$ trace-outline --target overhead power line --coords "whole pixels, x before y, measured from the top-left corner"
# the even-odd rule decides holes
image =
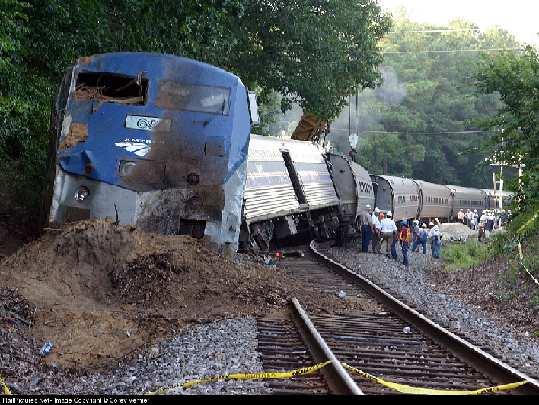
[[[392,134],[403,134],[426,135],[449,134],[465,134],[486,133],[490,133],[490,131],[476,130],[454,131],[439,131],[435,132],[407,131],[385,131],[370,130],[366,131],[359,131],[362,133],[369,133]]]
[[[435,29],[419,30],[391,31],[388,33],[392,34],[413,33],[440,33],[449,32],[470,31],[481,31],[481,29],[477,28],[469,28],[467,29]]]
[[[392,51],[380,52],[383,54],[416,54],[439,53],[448,53],[471,52],[483,52],[502,51],[506,51],[523,50],[519,47],[514,48],[497,48],[475,49],[469,49],[447,50],[436,50],[414,51]]]
[[[397,132],[399,131],[382,131],[370,130],[364,131],[360,130],[358,131],[361,135],[363,133],[386,134],[399,134],[422,135],[450,135],[455,134],[459,135],[472,134],[482,134],[491,133],[488,131],[477,130],[463,131],[441,131],[437,132],[405,131]],[[348,132],[348,128],[338,127],[332,127],[330,132]]]

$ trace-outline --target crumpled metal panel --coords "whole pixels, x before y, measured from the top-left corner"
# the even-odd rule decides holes
[[[244,196],[244,206],[243,217],[248,222],[282,216],[299,210],[299,204],[281,152],[284,142],[278,139],[274,138],[251,135],[247,166],[247,177]]]
[[[370,205],[374,210],[375,197],[372,185],[372,181],[369,174],[366,169],[354,162],[350,161],[349,163],[353,173],[356,186],[356,191],[358,200],[357,209],[357,216],[364,212],[367,212],[366,205]]]
[[[297,173],[300,183],[305,195],[310,210],[331,206],[338,205],[339,201],[321,149],[316,145],[309,142],[295,141],[287,141],[286,145]]]

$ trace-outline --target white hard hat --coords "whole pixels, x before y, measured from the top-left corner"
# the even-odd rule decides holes
[[[380,211],[378,207],[376,207],[374,211],[375,213],[379,213]]]
[[[433,222],[429,222],[429,226],[434,226],[434,223]]]
[[[366,206],[367,209],[371,209],[371,207],[368,203]]]
[[[474,208],[474,212],[477,212],[476,208],[475,210]]]
[[[387,217],[391,217],[392,216],[392,212],[390,211],[388,211],[386,215]]]

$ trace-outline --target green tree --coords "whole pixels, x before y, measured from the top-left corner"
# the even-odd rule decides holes
[[[400,134],[399,140],[421,146],[425,152],[420,160],[414,154],[399,158],[411,160],[411,172],[408,165],[402,165],[402,172],[390,164],[394,171],[390,174],[403,175],[443,184],[456,184],[475,187],[486,187],[490,185],[489,167],[482,164],[486,155],[480,147],[490,136],[477,124],[481,119],[494,115],[502,104],[497,94],[480,94],[475,87],[473,74],[480,62],[484,49],[515,48],[518,44],[512,35],[499,28],[492,28],[482,33],[474,23],[458,19],[445,26],[417,23],[409,20],[405,14],[395,15],[392,32],[382,41],[384,57],[383,66],[389,67],[394,71],[399,82],[405,87],[406,93],[399,103],[386,102],[391,93],[374,91],[374,96],[364,100],[379,112],[376,122],[366,129]],[[359,151],[360,157],[371,152],[365,147]],[[381,137],[393,135],[380,132],[376,136]],[[369,145],[370,137],[364,145]]]
[[[495,134],[489,142],[489,152],[500,162],[515,166],[524,165],[524,170],[518,190],[522,210],[531,209],[536,210],[539,202],[539,56],[537,50],[529,46],[521,53],[502,54],[495,57],[485,58],[476,76],[479,88],[486,93],[497,92],[504,104],[495,117],[485,120],[483,124],[485,128],[493,130]],[[535,225],[539,220],[534,220]]]

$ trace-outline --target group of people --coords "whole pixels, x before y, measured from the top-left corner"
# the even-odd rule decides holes
[[[431,241],[432,256],[435,258],[440,258],[441,252],[441,245],[442,235],[439,227],[440,223],[438,219],[433,222],[420,224],[419,220],[414,220],[411,227],[408,221],[401,221],[397,224],[393,219],[391,210],[386,213],[380,211],[377,207],[373,210],[370,205],[366,205],[366,211],[359,217],[362,241],[362,251],[366,253],[369,251],[369,245],[372,245],[372,253],[381,253],[383,245],[385,244],[385,250],[387,255],[398,261],[397,248],[397,243],[400,243],[403,257],[403,265],[409,267],[408,252],[411,244],[412,251],[416,252],[421,244],[423,250],[423,254],[426,254],[427,242]]]
[[[461,208],[457,215],[457,220],[473,230],[487,230],[491,232],[495,229],[500,228],[507,220],[510,215],[510,210],[507,214],[504,210],[483,210],[480,216],[475,208],[473,212],[468,208],[465,213]]]

